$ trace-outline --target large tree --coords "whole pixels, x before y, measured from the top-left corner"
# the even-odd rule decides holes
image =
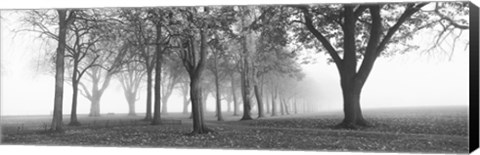
[[[176,19],[183,19],[181,25],[183,26],[176,26],[176,31],[181,32],[181,36],[176,43],[182,47],[177,53],[180,57],[190,77],[190,97],[192,105],[193,129],[192,134],[201,134],[211,132],[204,123],[203,113],[204,111],[203,105],[204,104],[203,94],[205,94],[201,85],[201,79],[203,76],[206,65],[208,50],[208,43],[211,39],[212,33],[214,29],[222,29],[226,31],[230,30],[229,26],[234,19],[232,14],[233,10],[231,7],[212,7],[214,8],[206,7],[191,7],[180,9],[181,15]]]
[[[360,95],[363,87],[368,77],[371,72],[377,58],[382,55],[392,54],[394,46],[399,46],[404,45],[406,49],[417,49],[405,43],[407,39],[412,37],[418,31],[425,28],[433,28],[435,24],[448,25],[447,27],[464,28],[468,28],[467,21],[460,18],[455,19],[442,13],[449,11],[441,8],[452,7],[459,11],[448,12],[452,15],[461,13],[465,10],[467,3],[460,3],[454,4],[442,3],[441,7],[435,7],[435,10],[429,12],[421,9],[429,3],[420,3],[384,4],[346,4],[324,5],[306,5],[292,6],[294,15],[289,22],[303,26],[297,30],[296,38],[307,47],[322,47],[319,51],[326,51],[330,56],[332,61],[336,66],[339,72],[343,98],[344,120],[337,126],[344,128],[357,128],[361,126],[371,126],[363,117],[360,105]]]

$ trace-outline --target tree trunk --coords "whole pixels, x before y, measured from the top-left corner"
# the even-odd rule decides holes
[[[279,98],[280,104],[280,113],[281,115],[285,115],[285,112],[284,101],[282,97]]]
[[[56,67],[55,82],[54,105],[53,115],[52,122],[50,130],[54,132],[62,132],[63,130],[63,113],[62,109],[63,101],[63,93],[64,71],[64,61],[66,41],[67,26],[66,12],[68,11],[64,10],[57,10],[59,17],[59,35],[58,46],[56,56]]]
[[[148,121],[152,120],[152,112],[151,114],[152,108],[152,75],[153,70],[152,66],[147,67],[147,91],[146,108],[146,116],[144,120]]]
[[[69,125],[72,126],[77,126],[82,125],[78,122],[77,115],[77,108],[78,90],[78,82],[76,77],[76,73],[75,71],[72,80],[72,89],[73,87],[72,101],[71,114],[70,121]]]
[[[272,95],[270,96],[272,96],[271,103],[272,107],[271,116],[275,116],[277,115],[277,111],[276,102],[275,103],[277,96],[277,89],[276,87],[274,91],[272,91]]]
[[[343,107],[344,109],[344,119],[338,126],[338,127],[354,129],[358,128],[360,126],[369,126],[369,124],[363,117],[360,105],[360,97],[362,84],[363,82],[351,80],[344,80],[347,78],[343,77],[342,78],[342,91],[344,103]]]
[[[234,111],[233,115],[235,116],[239,116],[239,103],[238,103],[236,94],[235,89],[235,80],[233,74],[231,74],[231,90],[233,101]]]
[[[263,99],[262,95],[258,87],[258,85],[254,85],[255,97],[256,95],[258,110],[258,118],[265,117],[264,115],[263,108],[263,103],[262,99]]]
[[[246,74],[249,72],[243,70],[241,78],[242,80],[242,89],[243,107],[243,118],[242,116],[241,120],[252,120],[252,117],[250,116],[251,106],[251,97],[250,93],[251,93],[249,82],[247,79],[248,79],[248,76]],[[245,68],[243,69],[245,70]]]
[[[270,98],[268,94],[269,93],[264,93],[266,94],[265,97],[266,103],[265,101],[266,109],[266,114],[270,114],[271,112],[271,108],[270,104],[271,106]]]
[[[136,97],[135,93],[129,92],[124,92],[127,94],[125,94],[128,105],[129,111],[128,116],[136,116],[135,107],[135,103]]]
[[[161,43],[160,45],[162,33],[160,23],[156,23],[156,46],[155,51],[156,49],[155,60],[155,83],[154,90],[155,88],[154,97],[154,110],[153,119],[151,125],[159,125],[161,120],[161,114],[160,114],[162,97],[161,94],[161,85],[162,79],[161,75],[162,71],[162,56]]]
[[[99,117],[100,115],[100,97],[99,93],[92,93],[91,106],[89,116],[92,117]]]
[[[191,86],[190,91],[192,106],[193,127],[192,135],[193,134],[201,134],[209,132],[204,123],[203,110],[202,101],[203,101],[202,97],[203,97],[202,93],[202,89],[200,86],[200,77],[198,76],[192,76],[191,81],[190,88]]]
[[[215,94],[216,98],[216,111],[217,121],[223,121],[222,111],[221,104],[221,99],[220,88],[219,84],[220,85],[218,76],[218,72],[216,70],[215,73],[215,82],[216,96]],[[215,63],[215,67],[217,67],[216,65]]]
[[[162,89],[163,93],[161,94],[163,94],[162,98],[161,102],[162,100],[162,108],[161,108],[163,115],[167,115],[168,111],[168,101],[173,91],[174,85],[175,85],[174,80],[173,78],[172,78],[166,89]]]
[[[285,113],[286,115],[290,115],[289,109],[290,107],[289,108],[289,104],[288,100],[284,99],[283,105],[284,104]]]

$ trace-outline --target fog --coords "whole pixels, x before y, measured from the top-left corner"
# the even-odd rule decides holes
[[[427,53],[419,51],[378,59],[370,75],[362,92],[361,105],[363,109],[402,107],[451,106],[468,106],[469,88],[468,47],[466,51],[464,46],[458,46],[453,53],[450,60],[448,58],[450,53]],[[53,109],[54,79],[53,75],[38,67],[39,60],[45,56],[42,48],[48,46],[43,44],[41,39],[36,38],[37,34],[24,32],[18,33],[11,32],[19,26],[18,16],[2,10],[1,33],[1,115],[29,115],[50,114]],[[314,64],[302,65],[303,70],[306,75],[305,80],[315,81],[311,85],[318,89],[314,97],[319,111],[341,110],[342,106],[342,96],[338,72],[334,64],[329,64],[325,61],[329,56],[323,53],[313,55],[318,61]],[[120,86],[116,79],[112,79],[111,83],[102,97],[100,107],[102,113],[128,113],[128,106]],[[168,112],[181,112],[183,104],[181,93],[175,90],[168,102]],[[71,85],[64,83],[64,95],[63,114],[69,114],[71,106]],[[145,113],[145,88],[140,87],[140,100],[136,102],[136,113]],[[79,95],[78,114],[89,114],[90,102]],[[210,96],[207,102],[207,110],[211,111],[215,110],[214,99]],[[428,38],[419,35],[420,40]],[[225,103],[222,110],[227,110]]]

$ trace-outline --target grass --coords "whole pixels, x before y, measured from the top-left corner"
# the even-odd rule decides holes
[[[429,108],[407,109],[381,109],[364,111],[365,118],[375,125],[375,127],[358,130],[343,130],[331,128],[342,120],[342,114],[337,112],[293,115],[263,118],[249,121],[238,121],[241,116],[231,116],[231,114],[224,114],[225,121],[221,122],[215,121],[214,114],[210,113],[206,116],[207,126],[215,131],[215,133],[191,136],[186,135],[192,130],[192,124],[187,115],[177,114],[171,114],[161,117],[167,120],[181,120],[182,124],[166,124],[152,127],[148,122],[141,121],[142,116],[128,117],[124,115],[107,115],[96,118],[80,116],[79,120],[83,125],[79,127],[66,127],[66,132],[59,134],[48,134],[42,132],[42,122],[49,122],[50,117],[2,117],[2,142],[6,144],[64,145],[85,146],[118,146],[141,147],[190,148],[256,149],[278,150],[351,151],[388,152],[417,152],[440,153],[468,153],[468,109],[459,107],[449,108]],[[23,128],[19,129],[23,124]]]

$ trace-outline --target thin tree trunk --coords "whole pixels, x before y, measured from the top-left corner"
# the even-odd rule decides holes
[[[70,121],[69,125],[72,126],[77,126],[82,125],[78,122],[77,115],[77,107],[78,89],[78,83],[76,79],[76,73],[74,73],[74,75],[72,79],[72,89],[73,87],[72,101],[71,114]]]
[[[231,91],[233,99],[234,111],[233,115],[235,116],[239,116],[239,104],[237,100],[237,96],[235,90],[235,80],[233,74],[231,74]]]
[[[251,103],[250,86],[248,80],[247,81],[248,77],[246,74],[249,72],[243,71],[242,74],[242,89],[243,107],[243,115],[241,119],[242,120],[252,120],[252,118],[250,115],[251,107]],[[247,64],[248,61],[244,63]],[[245,71],[245,68],[244,69]]]
[[[265,101],[266,109],[266,113],[269,114],[271,113],[271,108],[270,104],[271,106],[270,98],[267,92],[266,94],[265,92],[266,96],[265,95],[266,103]]]
[[[155,67],[155,83],[154,90],[155,88],[154,97],[154,110],[153,119],[151,125],[159,125],[161,120],[161,114],[160,114],[162,97],[161,94],[161,85],[162,79],[161,75],[162,71],[162,54],[161,47],[160,43],[162,34],[161,29],[160,23],[156,23],[156,42]]]
[[[284,104],[285,113],[286,115],[290,115],[289,108],[290,108],[289,105],[290,105],[288,101],[289,100],[284,99],[283,105]]]
[[[220,84],[218,76],[218,71],[215,71],[215,81],[216,97],[216,111],[217,121],[223,121],[222,110],[221,105],[221,101],[220,86],[219,86]],[[215,67],[217,67],[216,65],[215,63]]]
[[[147,67],[147,89],[146,110],[146,116],[144,120],[148,121],[152,120],[152,96],[152,74],[153,70],[152,66]]]
[[[262,99],[263,99],[262,95],[258,87],[258,85],[254,85],[255,97],[256,95],[258,110],[258,118],[266,117],[264,115],[263,107],[263,103]]]
[[[276,101],[277,95],[277,91],[278,93],[276,86],[273,92],[272,90],[272,96],[271,94],[272,98],[271,103],[272,107],[271,116],[276,116],[277,114],[277,109],[276,105],[277,105],[275,101]]]
[[[285,115],[285,111],[284,102],[285,102],[283,98],[281,97],[279,97],[280,103],[280,113],[281,115]]]
[[[56,53],[56,67],[55,82],[54,105],[53,115],[52,122],[50,130],[54,132],[63,132],[63,113],[62,109],[63,101],[63,93],[64,71],[64,61],[66,41],[67,25],[68,20],[66,17],[66,10],[57,10],[59,17],[59,32],[58,47]]]

